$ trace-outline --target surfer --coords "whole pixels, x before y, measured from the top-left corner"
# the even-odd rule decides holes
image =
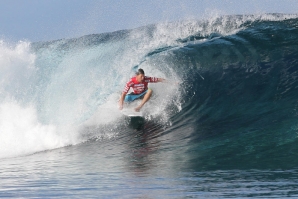
[[[131,102],[137,99],[142,99],[142,100],[141,104],[137,107],[135,109],[136,113],[137,111],[138,113],[143,106],[150,98],[152,94],[152,89],[148,88],[148,83],[153,83],[162,82],[166,80],[162,78],[151,77],[145,76],[144,69],[140,69],[136,72],[136,76],[132,77],[126,84],[119,101],[119,109],[122,110],[124,101],[127,102]],[[129,94],[127,94],[130,88],[132,88],[133,92]]]

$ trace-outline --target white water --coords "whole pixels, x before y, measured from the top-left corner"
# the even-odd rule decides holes
[[[92,135],[84,136],[84,129],[89,127],[109,125],[114,126],[121,121],[123,116],[118,109],[117,102],[126,82],[133,74],[132,67],[140,62],[147,53],[161,44],[153,42],[149,46],[141,40],[136,40],[133,36],[117,42],[111,42],[93,47],[87,46],[70,48],[65,51],[59,51],[59,42],[33,53],[29,42],[21,42],[11,45],[4,41],[0,42],[0,78],[0,158],[19,156],[80,143],[94,137],[112,137],[119,132],[106,132],[98,131]],[[154,90],[154,99],[143,108],[147,113],[147,119],[157,116],[162,116],[162,122],[167,122],[168,114],[165,110],[174,95],[178,94],[177,85],[161,84],[149,86]],[[145,71],[147,75],[165,78],[172,78],[176,76],[174,72],[166,74],[153,65],[144,62],[141,66]],[[128,45],[135,46],[125,50]],[[137,51],[132,49],[142,49]]]
[[[10,46],[3,41],[0,41],[0,74],[1,78],[0,89],[0,94],[1,98],[0,105],[0,158],[9,157],[28,154],[49,149],[51,149],[76,143],[76,134],[66,133],[71,131],[62,131],[66,127],[61,128],[57,126],[49,124],[43,124],[39,121],[36,107],[25,98],[27,94],[34,82],[34,76],[37,70],[35,67],[35,60],[36,56],[30,52],[30,42],[20,42],[16,45]]]

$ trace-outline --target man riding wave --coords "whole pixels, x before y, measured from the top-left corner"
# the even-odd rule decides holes
[[[162,78],[151,77],[145,76],[144,70],[143,69],[139,69],[135,76],[130,79],[126,84],[119,101],[119,109],[122,110],[124,101],[127,102],[131,102],[137,99],[142,99],[142,100],[141,104],[137,107],[136,106],[135,111],[139,112],[140,110],[144,105],[150,98],[152,94],[152,89],[148,88],[148,83],[153,83],[162,82],[166,80]],[[127,94],[131,87],[133,90],[133,92],[129,94]]]

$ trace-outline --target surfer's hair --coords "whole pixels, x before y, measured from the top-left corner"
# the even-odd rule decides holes
[[[144,75],[145,74],[143,69],[138,69],[138,72],[137,70],[136,75],[143,74]]]

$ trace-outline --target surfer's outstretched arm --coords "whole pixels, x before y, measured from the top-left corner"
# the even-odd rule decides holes
[[[166,82],[166,79],[161,78],[157,78],[157,82]]]
[[[157,78],[157,81],[155,82],[160,82],[174,84],[180,84],[180,83],[175,81],[169,80],[162,78]]]
[[[123,109],[123,105],[125,97],[127,93],[123,92],[122,92],[119,102],[119,109],[122,110]]]

